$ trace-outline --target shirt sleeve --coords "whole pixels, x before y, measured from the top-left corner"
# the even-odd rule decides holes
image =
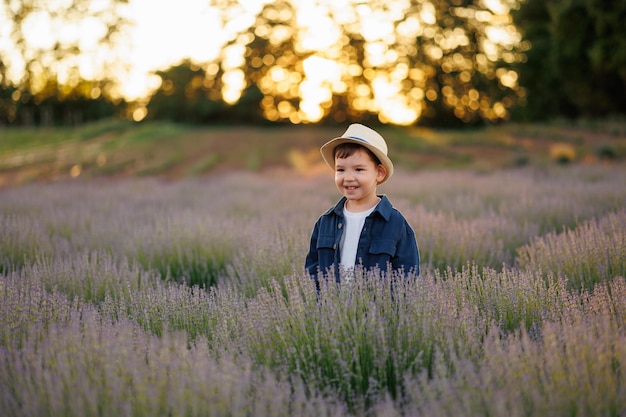
[[[317,244],[319,229],[319,220],[315,225],[312,232],[310,239],[310,245],[309,250],[306,256],[305,263],[305,268],[309,274],[317,280],[317,275],[319,271],[319,260],[317,248]]]
[[[392,261],[392,267],[395,269],[404,269],[405,276],[412,273],[416,276],[418,276],[420,272],[420,261],[419,252],[414,232],[405,220],[405,230],[401,236],[397,246],[396,255]]]

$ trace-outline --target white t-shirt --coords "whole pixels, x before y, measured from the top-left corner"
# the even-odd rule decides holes
[[[345,227],[342,238],[340,264],[343,268],[345,270],[353,269],[357,260],[356,257],[357,249],[362,229],[364,225],[366,217],[372,213],[376,206],[366,211],[354,213],[347,210],[345,205],[343,211],[345,222]]]

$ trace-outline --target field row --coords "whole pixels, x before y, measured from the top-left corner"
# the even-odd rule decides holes
[[[430,416],[483,415],[618,416],[626,414],[626,174],[620,166],[571,166],[547,170],[523,169],[480,174],[467,171],[398,172],[380,191],[386,193],[416,231],[422,262],[422,275],[405,278],[379,271],[362,271],[350,285],[323,284],[319,295],[302,269],[310,232],[316,218],[339,198],[331,179],[242,173],[172,182],[151,179],[71,181],[0,189],[0,392],[0,408],[9,416],[36,415],[173,415]]]

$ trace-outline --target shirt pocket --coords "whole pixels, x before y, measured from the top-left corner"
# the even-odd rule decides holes
[[[334,250],[336,249],[335,240],[334,236],[328,235],[320,235],[322,236],[318,236],[317,245],[316,249],[321,250]]]
[[[376,239],[371,242],[369,250],[369,258],[368,267],[373,267],[377,265],[382,268],[386,267],[387,263],[395,256],[396,252],[396,242],[391,239]]]
[[[395,256],[396,248],[396,242],[392,239],[377,239],[372,241],[370,246],[369,253],[373,255],[381,255],[385,254],[391,257]]]

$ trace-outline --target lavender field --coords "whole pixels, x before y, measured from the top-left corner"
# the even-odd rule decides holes
[[[605,416],[626,416],[626,168],[618,165],[532,167],[479,173],[469,170],[398,172],[382,189],[415,229],[422,258],[422,274],[406,279],[377,271],[362,272],[349,286],[323,285],[319,295],[302,269],[311,229],[317,217],[339,198],[330,175],[308,177],[275,173],[234,172],[168,182],[150,178],[88,179],[0,188],[0,409],[3,416]]]

